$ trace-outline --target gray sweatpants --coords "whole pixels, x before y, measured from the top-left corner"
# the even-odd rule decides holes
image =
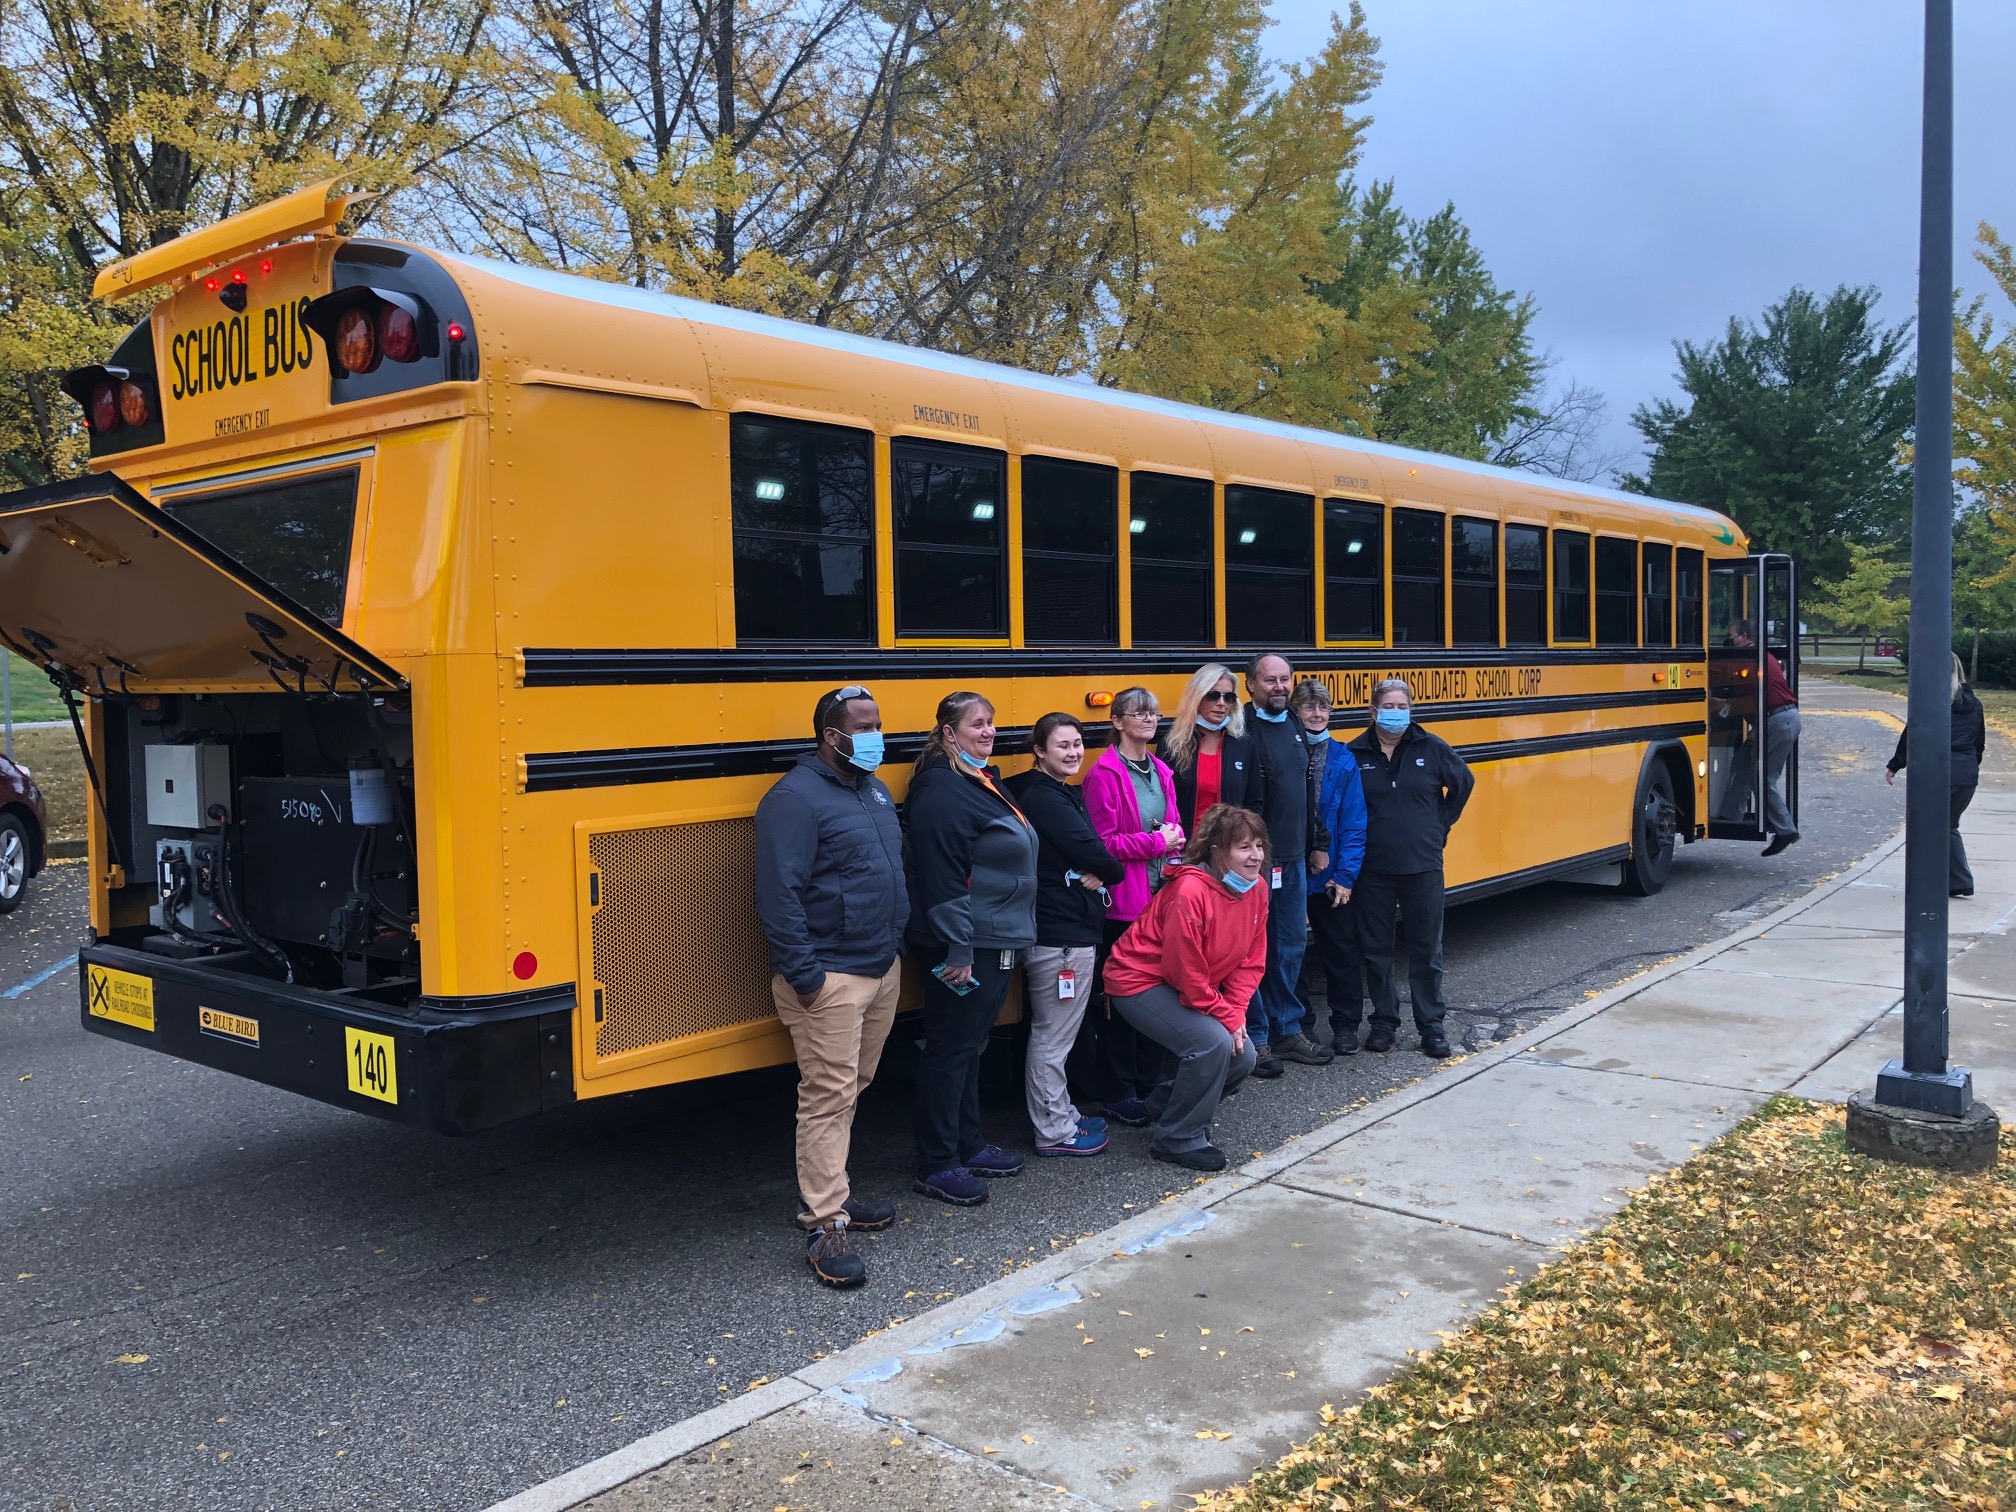
[[[1031,1012],[1025,1071],[1026,1102],[1038,1145],[1062,1144],[1078,1135],[1079,1112],[1068,1094],[1065,1066],[1091,996],[1096,946],[1058,947],[1037,945],[1023,952],[1022,963]],[[1072,972],[1073,997],[1060,996],[1060,976]]]
[[[1787,766],[1801,734],[1801,720],[1797,705],[1787,705],[1770,714],[1767,719],[1762,830],[1773,835],[1797,833],[1782,786]],[[1721,803],[1720,817],[1734,821],[1747,812],[1752,800],[1752,767],[1755,759],[1753,743],[1745,741],[1738,751],[1736,773]]]
[[[1251,1072],[1257,1057],[1251,1038],[1235,1055],[1232,1035],[1216,1018],[1183,1005],[1174,989],[1163,983],[1135,996],[1113,995],[1112,1006],[1140,1033],[1176,1057],[1174,1075],[1157,1086],[1147,1099],[1147,1110],[1154,1121],[1150,1149],[1172,1154],[1203,1148],[1208,1144],[1210,1127],[1223,1093],[1237,1086]]]

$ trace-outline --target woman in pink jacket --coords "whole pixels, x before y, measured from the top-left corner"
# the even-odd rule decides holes
[[[1114,740],[1086,772],[1082,786],[1091,823],[1112,856],[1124,863],[1125,876],[1112,893],[1095,972],[1096,985],[1115,942],[1146,909],[1159,882],[1164,861],[1179,858],[1184,842],[1172,771],[1152,752],[1160,717],[1155,694],[1137,685],[1115,694],[1110,709]],[[1099,1013],[1088,1013],[1084,1028],[1096,1037],[1097,1090],[1109,1120],[1138,1128],[1148,1121],[1145,1099],[1159,1082],[1164,1052],[1113,1011],[1102,997]]]

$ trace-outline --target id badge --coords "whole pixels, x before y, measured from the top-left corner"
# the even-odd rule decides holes
[[[1057,979],[1057,992],[1060,1000],[1076,999],[1076,978],[1074,970],[1067,969],[1060,972]]]
[[[1271,879],[1271,890],[1278,890],[1282,887],[1283,873],[1283,867],[1277,866],[1272,868]]]
[[[1012,970],[1015,962],[1015,952],[1011,950],[1002,950],[1000,954],[1000,969],[1004,971]]]

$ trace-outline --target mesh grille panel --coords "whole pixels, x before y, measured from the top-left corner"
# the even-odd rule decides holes
[[[768,943],[754,909],[754,818],[737,818],[591,834],[588,851],[596,874],[590,889],[593,999],[596,1056],[609,1057],[719,1029],[761,1021],[772,1015]]]

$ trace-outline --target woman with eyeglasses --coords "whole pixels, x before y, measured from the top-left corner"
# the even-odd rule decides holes
[[[1036,832],[989,764],[995,739],[994,707],[977,692],[953,692],[940,701],[926,747],[915,763],[904,810],[913,877],[908,942],[926,971],[922,1003],[923,1051],[916,1077],[915,1137],[919,1154],[915,1190],[948,1203],[970,1207],[987,1200],[987,1179],[1016,1176],[1024,1157],[981,1142],[979,1075],[981,1058],[1005,997],[1018,954],[1037,943],[1035,908],[1039,846]]]
[[[1145,687],[1134,686],[1115,694],[1110,710],[1114,740],[1089,768],[1081,786],[1093,827],[1108,851],[1123,864],[1124,877],[1111,891],[1099,957],[1099,968],[1128,926],[1145,911],[1160,880],[1164,862],[1180,853],[1184,838],[1172,773],[1152,749],[1160,718],[1156,696]],[[1146,1099],[1160,1078],[1162,1051],[1106,1006],[1093,1022],[1107,1118],[1138,1127],[1147,1122]]]
[[[1206,664],[1191,677],[1178,702],[1159,752],[1173,775],[1179,817],[1187,833],[1194,833],[1199,817],[1219,802],[1261,811],[1266,801],[1266,784],[1258,750],[1248,735],[1235,675],[1222,664]]]

